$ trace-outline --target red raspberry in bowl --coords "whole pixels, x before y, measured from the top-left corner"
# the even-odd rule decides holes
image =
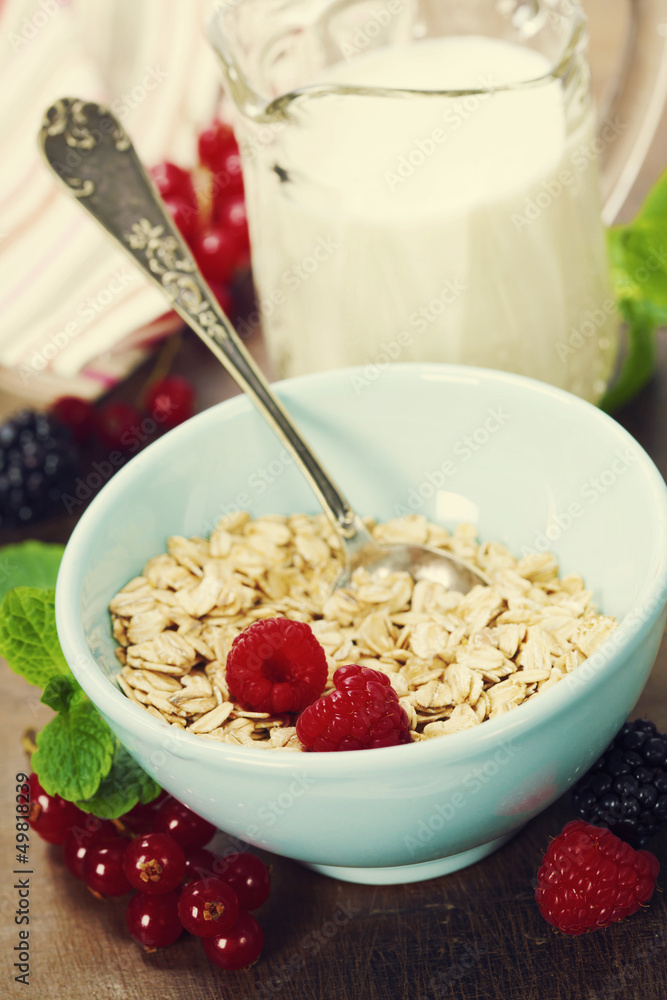
[[[568,823],[550,845],[544,857],[537,879],[536,900],[545,919],[563,933],[574,935],[606,927],[633,914],[651,898],[660,866],[656,857],[645,850],[637,851],[606,829],[593,826],[580,819]]]
[[[411,742],[409,720],[387,675],[375,670],[354,665],[347,665],[337,669],[334,675],[335,690],[304,710],[297,720],[297,734],[301,742],[310,750],[324,752],[382,748]]]
[[[324,650],[307,624],[284,618],[263,619],[251,625],[234,639],[227,659],[226,676],[230,692],[246,709],[277,714],[301,711],[318,697],[325,687],[328,671]]]

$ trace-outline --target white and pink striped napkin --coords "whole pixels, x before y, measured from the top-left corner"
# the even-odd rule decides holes
[[[202,28],[210,0],[21,0],[0,0],[0,333],[0,388],[43,405],[66,393],[92,399],[112,386],[137,364],[151,344],[181,323],[172,313],[166,313],[164,299],[58,185],[42,161],[35,142],[45,109],[60,97],[81,97],[105,102],[120,118],[148,167],[166,158],[186,166],[195,162],[197,132],[211,121],[220,102],[219,70]]]

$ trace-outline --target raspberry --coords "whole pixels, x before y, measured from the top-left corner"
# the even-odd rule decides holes
[[[667,735],[659,733],[652,722],[644,719],[626,723],[609,746],[587,774],[577,784],[572,791],[572,805],[581,819],[607,828],[636,848],[643,847],[651,836],[667,825]]]
[[[580,819],[568,823],[550,845],[544,857],[537,879],[536,899],[543,917],[560,931],[572,935],[602,928],[633,914],[651,898],[660,866],[655,856],[646,851],[636,851],[608,830],[590,825]]]
[[[247,709],[276,714],[301,711],[318,697],[325,687],[328,671],[325,653],[307,624],[284,618],[263,619],[247,627],[233,642],[227,659],[226,675],[230,693]]]
[[[298,718],[296,727],[299,739],[309,750],[324,752],[380,748],[411,742],[409,722],[406,712],[399,704],[398,697],[386,675],[379,671],[348,664],[337,669],[334,675],[335,691],[319,700],[305,710]]]

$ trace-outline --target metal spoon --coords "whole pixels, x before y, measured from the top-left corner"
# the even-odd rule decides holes
[[[465,593],[476,585],[490,582],[480,571],[449,555],[426,546],[410,545],[381,546],[374,540],[330,476],[323,469],[246,350],[199,271],[190,252],[161,201],[120,122],[105,107],[80,99],[64,98],[47,110],[38,141],[47,163],[67,189],[164,293],[172,309],[193,329],[234,378],[291,453],[341,539],[346,557],[346,565],[331,589],[347,585],[354,570],[363,566],[370,572],[404,570],[415,579],[436,580],[449,589]]]

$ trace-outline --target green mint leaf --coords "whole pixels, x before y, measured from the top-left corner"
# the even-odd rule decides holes
[[[656,342],[655,333],[658,325],[653,310],[627,304],[621,309],[627,322],[627,351],[618,377],[600,401],[599,406],[607,412],[612,413],[630,401],[652,377],[656,363]]]
[[[619,302],[640,305],[647,303],[667,315],[667,171],[651,189],[636,217],[630,224],[611,228],[608,232],[608,242],[612,280]]]
[[[160,787],[134,760],[123,746],[117,742],[110,772],[102,781],[94,795],[88,799],[76,803],[80,808],[101,818],[113,819],[122,816],[140,802],[144,804],[154,800],[160,792]]]
[[[658,235],[637,222],[629,226],[613,228],[608,231],[608,245],[611,264],[611,280],[617,300],[621,306],[625,303],[641,306],[648,303],[663,316],[667,316],[667,244],[657,242]]]
[[[111,768],[115,746],[115,739],[110,729],[88,699],[72,707],[70,711],[59,714],[36,736],[37,749],[32,756],[31,764],[46,792],[50,795],[56,794],[71,801],[88,799],[94,795],[103,779]]]
[[[0,601],[10,589],[19,586],[26,586],[44,589],[55,587],[57,574],[64,549],[63,545],[49,544],[30,540],[17,544],[8,545],[0,549]]]
[[[0,655],[6,659],[12,671],[23,676],[30,683],[44,688],[52,677],[59,675],[71,675],[60,646],[55,625],[54,591],[19,586],[9,591],[0,605]]]
[[[66,712],[85,699],[85,694],[78,683],[72,675],[59,675],[50,678],[44,690],[40,701],[58,712]]]
[[[612,282],[619,308],[627,323],[627,351],[619,376],[599,404],[605,410],[612,412],[629,402],[651,378],[656,366],[655,330],[659,327],[667,324],[667,171],[651,189],[635,219],[628,225],[614,227],[608,230],[607,237]]]

